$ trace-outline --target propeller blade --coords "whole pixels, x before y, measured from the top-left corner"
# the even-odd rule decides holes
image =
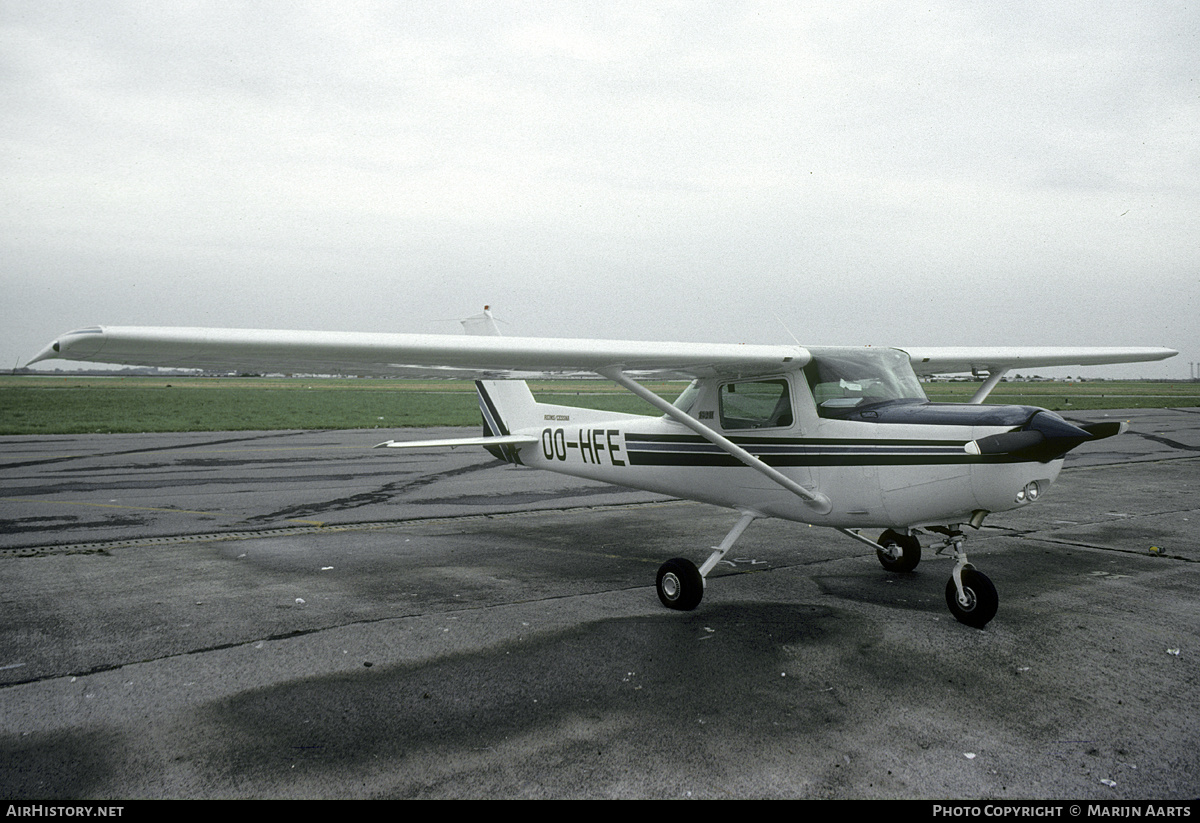
[[[1004,455],[1019,460],[1033,460],[1048,462],[1060,457],[1083,442],[1113,435],[1121,431],[1121,424],[1103,423],[1091,424],[1081,427],[1068,422],[1053,412],[1040,411],[1033,415],[1022,429],[989,436],[969,442],[964,447],[968,454],[979,455]]]

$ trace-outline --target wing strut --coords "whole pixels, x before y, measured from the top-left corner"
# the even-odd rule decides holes
[[[993,369],[990,373],[987,379],[971,399],[968,404],[981,404],[1009,370],[1007,367]]]
[[[748,466],[760,472],[784,488],[800,497],[807,505],[819,514],[828,514],[833,508],[827,495],[807,489],[704,424],[684,413],[667,401],[627,376],[619,367],[597,369],[597,373],[615,382],[662,411],[668,416],[700,435]]]

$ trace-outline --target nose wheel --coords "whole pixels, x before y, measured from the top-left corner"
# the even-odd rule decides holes
[[[956,565],[944,591],[949,610],[960,623],[979,629],[984,628],[996,615],[998,608],[998,594],[994,585],[988,577],[968,563],[965,548],[965,536],[955,527],[934,527],[931,529],[945,535],[945,543],[939,553],[948,548],[954,550]]]
[[[958,621],[972,627],[981,629],[992,620],[998,610],[998,595],[995,587],[987,576],[967,565],[960,572],[956,571],[961,580],[961,593],[954,575],[948,580],[946,588],[946,601],[950,611]]]

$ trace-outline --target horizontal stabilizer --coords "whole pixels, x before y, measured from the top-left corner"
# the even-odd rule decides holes
[[[529,435],[504,435],[502,436],[487,436],[430,440],[398,441],[391,440],[378,444],[373,448],[406,448],[410,449],[423,448],[455,448],[463,446],[477,446],[490,447],[508,445],[526,445],[539,442],[539,438]]]

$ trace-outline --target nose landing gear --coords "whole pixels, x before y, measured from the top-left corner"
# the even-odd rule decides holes
[[[987,576],[968,565],[960,570],[956,568],[956,572],[946,584],[946,601],[950,611],[958,621],[972,627],[982,629],[996,614],[998,607],[998,594],[993,584]]]
[[[977,570],[968,562],[965,547],[966,538],[957,525],[923,527],[930,531],[943,535],[943,540],[936,553],[941,554],[948,550],[953,551],[956,563],[946,587],[946,602],[955,619],[966,625],[981,629],[995,617],[998,609],[998,595],[995,587],[987,576]],[[919,563],[921,556],[921,545],[916,535],[917,529],[889,529],[883,532],[877,541],[872,541],[856,532],[838,529],[849,536],[876,548],[877,557],[884,569],[893,572],[911,572]],[[986,512],[976,512],[969,524],[978,529]]]
[[[948,549],[953,550],[956,562],[951,578],[947,583],[945,595],[948,608],[958,621],[974,628],[982,629],[994,618],[998,609],[998,594],[994,585],[988,577],[969,564],[964,546],[966,537],[955,527],[934,527],[930,530],[943,534],[945,538],[939,554]]]

